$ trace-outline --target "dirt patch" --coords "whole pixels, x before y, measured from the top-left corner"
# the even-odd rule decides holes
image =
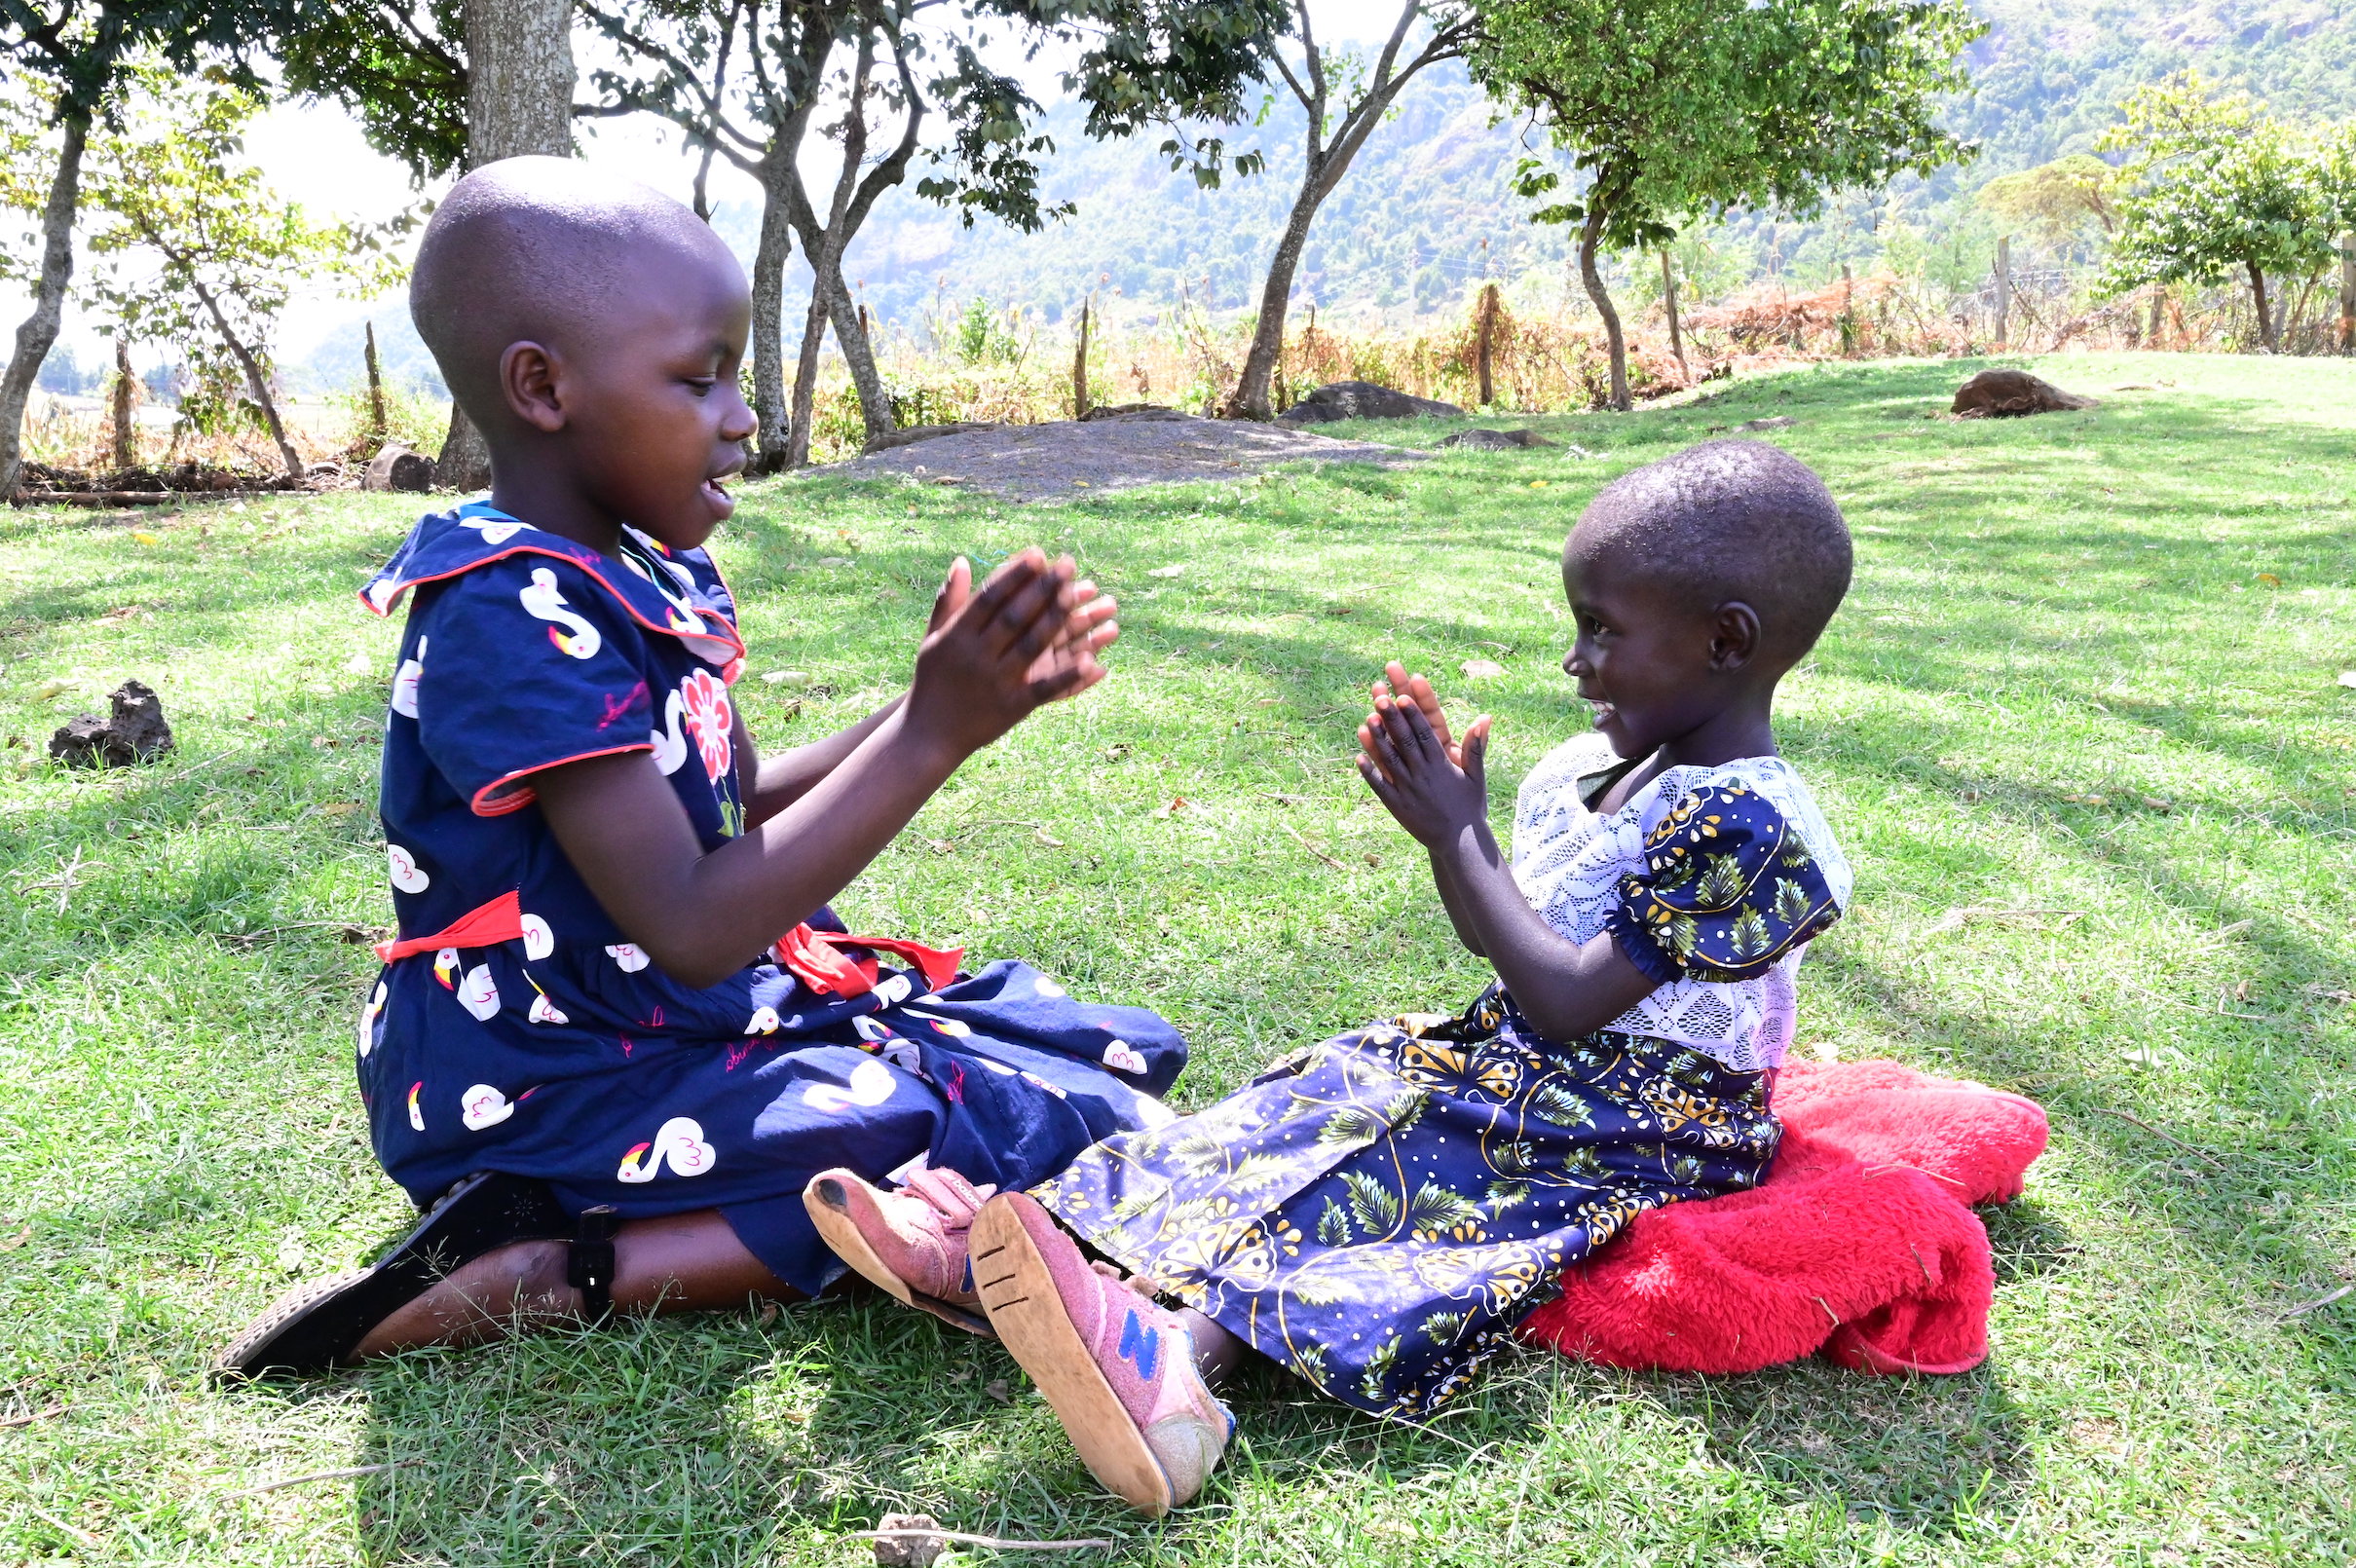
[[[1366,442],[1344,440],[1269,425],[1167,415],[991,428],[949,434],[808,470],[856,479],[902,474],[932,483],[1027,502],[1168,483],[1238,478],[1290,463],[1308,461],[1403,466],[1426,460],[1430,454]]]

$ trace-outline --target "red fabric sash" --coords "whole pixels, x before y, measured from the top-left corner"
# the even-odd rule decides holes
[[[872,956],[842,952],[841,948],[860,948],[892,953],[912,962],[924,977],[927,991],[936,991],[953,983],[965,949],[939,950],[910,941],[821,931],[804,922],[779,939],[772,950],[777,961],[817,991],[850,997],[871,991],[879,979],[879,967]]]
[[[924,977],[927,991],[936,991],[953,983],[965,949],[940,950],[911,941],[821,931],[804,922],[778,940],[771,951],[776,960],[814,990],[851,998],[872,991],[880,974],[873,955],[841,952],[846,947],[887,952],[911,961]],[[444,930],[425,936],[383,942],[374,947],[380,960],[388,964],[406,956],[447,949],[475,949],[524,937],[519,894],[511,890],[470,912]]]

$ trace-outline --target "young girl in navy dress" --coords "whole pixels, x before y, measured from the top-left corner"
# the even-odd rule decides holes
[[[1767,1084],[1793,1034],[1795,973],[1806,944],[1837,919],[1851,893],[1851,871],[1804,782],[1776,751],[1771,710],[1777,682],[1814,644],[1851,579],[1851,540],[1830,495],[1805,466],[1767,444],[1719,441],[1631,472],[1601,491],[1568,540],[1562,573],[1578,634],[1563,666],[1594,708],[1592,730],[1550,753],[1520,786],[1510,863],[1488,829],[1485,717],[1454,743],[1429,683],[1392,664],[1360,735],[1366,783],[1429,854],[1436,886],[1459,936],[1499,977],[1460,1017],[1411,1016],[1326,1040],[1198,1115],[1101,1141],[1052,1181],[931,1215],[924,1193],[862,1194],[847,1173],[815,1183],[812,1204],[861,1220],[842,1255],[888,1287],[895,1262],[940,1280],[962,1248],[989,1322],[1041,1388],[1098,1478],[1150,1513],[1190,1498],[1222,1452],[1233,1422],[1209,1388],[1247,1350],[1277,1360],[1333,1398],[1381,1416],[1420,1419],[1449,1398],[1573,1266],[1648,1208],[1744,1189],[1764,1176],[1779,1139]]]
[[[762,761],[729,691],[745,663],[732,602],[701,543],[733,507],[723,487],[755,425],[736,388],[750,307],[741,272],[710,229],[674,202],[556,160],[524,158],[469,174],[441,204],[421,248],[411,294],[420,331],[493,454],[492,498],[424,519],[363,593],[380,616],[409,603],[386,741],[381,806],[398,928],[357,1023],[357,1069],[378,1160],[430,1215],[369,1271],[298,1289],[225,1353],[223,1371],[308,1370],[415,1345],[481,1339],[531,1323],[808,1295],[844,1271],[815,1232],[801,1194],[822,1168],[955,1194],[1044,1179],[1099,1139],[1170,1119],[1158,1102],[1183,1064],[1183,1042],[1151,1012],[1084,1004],[1020,962],[959,974],[958,953],[845,933],[825,908],[965,759],[1035,709],[1098,681],[1113,607],[1062,561],[1022,551],[977,589],[960,560],[936,604],[908,693],[839,735]]]

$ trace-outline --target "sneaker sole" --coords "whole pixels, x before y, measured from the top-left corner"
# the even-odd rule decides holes
[[[824,1242],[846,1266],[904,1305],[918,1309],[965,1331],[987,1339],[998,1337],[987,1319],[975,1310],[914,1290],[870,1246],[851,1215],[838,1185],[826,1177],[815,1177],[804,1191],[804,1207]]]
[[[1106,1487],[1148,1517],[1164,1516],[1175,1504],[1169,1479],[1138,1425],[1123,1406],[1064,1306],[1043,1254],[1021,1220],[1015,1195],[984,1207],[970,1231],[974,1275],[990,1322],[1013,1357],[1040,1389],[1087,1468]]]

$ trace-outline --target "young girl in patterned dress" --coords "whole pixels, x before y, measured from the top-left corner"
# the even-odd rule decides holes
[[[1024,550],[978,587],[960,560],[936,605],[908,693],[840,734],[763,760],[729,695],[744,662],[733,603],[701,544],[733,506],[720,482],[739,467],[755,424],[736,388],[751,308],[741,272],[710,229],[674,202],[555,159],[520,159],[471,173],[443,200],[422,245],[411,295],[421,331],[492,453],[492,497],[425,518],[363,593],[377,615],[409,603],[386,734],[382,808],[397,926],[357,1025],[357,1069],[377,1158],[430,1215],[369,1270],[294,1291],[224,1354],[225,1373],[308,1370],[415,1345],[479,1339],[532,1323],[808,1295],[843,1271],[813,1229],[801,1193],[822,1168],[936,1184],[932,1165],[1018,1187],[1051,1176],[1095,1139],[1169,1118],[1158,1102],[1184,1060],[1178,1036],[1151,1012],[1082,1004],[1028,965],[1001,961],[962,975],[956,952],[846,933],[825,908],[963,761],[1042,704],[1094,685],[1113,608],[1062,562]]]
[[[1460,937],[1499,977],[1460,1017],[1410,1016],[1324,1041],[1196,1116],[1102,1140],[1052,1180],[974,1207],[928,1205],[922,1194],[865,1195],[846,1174],[813,1184],[813,1213],[848,1261],[907,1295],[969,1259],[987,1320],[1039,1385],[1098,1478],[1150,1513],[1190,1498],[1222,1451],[1233,1422],[1208,1387],[1247,1350],[1276,1360],[1334,1398],[1384,1417],[1421,1418],[1448,1399],[1573,1266],[1648,1208],[1741,1190],[1763,1177],[1779,1139],[1767,1085],[1793,1033],[1795,974],[1806,944],[1837,919],[1851,891],[1849,867],[1806,785],[1776,750],[1771,709],[1777,682],[1812,647],[1847,590],[1851,541],[1830,494],[1805,466],[1766,444],[1718,441],[1629,473],[1601,491],[1568,539],[1562,570],[1578,636],[1563,665],[1594,711],[1592,730],[1552,751],[1520,786],[1510,863],[1487,826],[1485,717],[1454,743],[1428,682],[1392,664],[1360,737],[1367,785],[1429,854],[1436,886]]]

